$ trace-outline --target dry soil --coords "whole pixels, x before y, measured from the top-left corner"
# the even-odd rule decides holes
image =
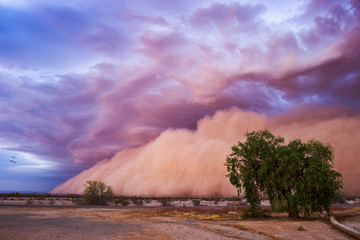
[[[199,240],[204,239],[334,239],[353,239],[331,226],[328,219],[324,217],[315,217],[311,220],[301,219],[289,219],[283,214],[274,214],[272,218],[266,219],[242,219],[239,210],[205,211],[189,208],[185,209],[167,208],[153,209],[135,208],[68,208],[34,207],[0,207],[0,240],[7,240],[42,239],[46,240],[67,239],[101,240],[114,239],[193,239]],[[341,221],[356,225],[360,219],[360,207],[345,210],[340,208],[335,211]]]

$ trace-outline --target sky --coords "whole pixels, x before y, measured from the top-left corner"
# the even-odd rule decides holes
[[[157,194],[141,183],[151,178],[155,181],[151,186],[162,186],[165,190],[158,194],[164,194],[177,187],[175,194],[206,194],[198,189],[206,189],[213,178],[213,194],[232,194],[232,190],[224,180],[223,163],[230,148],[249,129],[268,128],[291,139],[320,139],[335,146],[335,166],[343,175],[346,188],[352,190],[353,183],[360,179],[358,154],[360,105],[360,0],[249,1],[245,0],[172,0],[53,0],[0,0],[0,191],[51,191],[60,184],[66,183],[57,188],[59,192],[80,191],[83,182],[92,177],[106,180],[114,185],[116,192],[130,194],[136,185],[136,194]],[[178,181],[189,178],[202,179],[203,185],[184,184],[179,187]],[[180,176],[172,185],[167,184],[169,177],[164,171]],[[201,175],[198,170],[213,164],[218,167],[206,169],[206,175]],[[221,128],[222,134],[201,134],[214,131]],[[109,179],[104,177],[115,174],[123,177]],[[227,123],[229,119],[236,119],[238,123]],[[211,127],[204,127],[201,123],[208,122]],[[184,158],[179,158],[184,150]]]

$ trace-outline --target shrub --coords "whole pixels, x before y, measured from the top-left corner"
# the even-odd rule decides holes
[[[130,200],[124,196],[120,196],[122,197],[116,197],[114,201],[115,206],[116,205],[121,204],[123,206],[128,206],[130,204]]]
[[[219,198],[217,198],[213,199],[213,201],[214,205],[218,205],[218,204],[220,200]]]
[[[113,201],[114,196],[112,187],[103,182],[95,180],[88,180],[84,186],[85,188],[84,192],[85,200],[86,204],[93,205],[107,205],[109,201],[110,202]]]
[[[33,200],[30,198],[29,197],[26,201],[26,205],[32,205],[33,204]]]
[[[299,231],[305,231],[305,230],[301,224],[300,224],[297,229]]]
[[[192,199],[192,202],[193,206],[200,206],[200,200],[198,199]]]
[[[83,198],[79,198],[77,197],[70,200],[76,205],[81,205],[85,204],[85,203]]]
[[[52,206],[55,204],[55,200],[54,199],[50,199],[49,201],[49,205]]]
[[[242,218],[269,218],[270,216],[270,212],[263,208],[255,208],[255,209],[250,207],[242,211]]]
[[[158,200],[162,205],[163,206],[171,206],[171,201],[167,198],[161,198]]]
[[[123,206],[128,206],[130,203],[129,199],[127,198],[122,198],[120,204]]]
[[[115,197],[114,200],[114,204],[117,205],[120,203],[121,203],[121,199],[119,197]]]
[[[143,202],[141,197],[135,197],[137,196],[133,197],[132,196],[131,201],[132,201],[134,205],[141,206],[143,205]]]

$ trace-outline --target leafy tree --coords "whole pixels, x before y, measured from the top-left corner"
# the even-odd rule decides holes
[[[250,204],[251,211],[255,213],[260,206],[260,200],[261,196],[265,196],[269,199],[272,206],[281,201],[286,200],[289,216],[297,218],[299,213],[304,213],[308,218],[312,213],[326,211],[329,215],[330,211],[330,206],[335,196],[342,187],[342,179],[341,174],[333,170],[333,148],[329,145],[325,145],[318,141],[312,140],[306,143],[303,143],[297,139],[285,144],[283,137],[276,137],[267,130],[251,132],[245,135],[247,139],[244,143],[240,142],[236,145],[232,147],[232,153],[227,156],[225,165],[227,166],[229,181],[237,188],[239,196],[243,188],[245,197]]]
[[[85,200],[86,204],[93,205],[106,205],[113,200],[114,196],[114,195],[112,187],[103,182],[95,180],[88,180],[84,186],[85,187],[84,192]]]

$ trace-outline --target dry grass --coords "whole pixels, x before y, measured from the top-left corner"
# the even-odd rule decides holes
[[[242,211],[246,207],[222,207],[216,208],[198,207],[184,208],[166,208],[154,210],[153,213],[155,215],[160,215],[172,217],[176,217],[193,219],[204,220],[214,220],[219,221],[236,220],[240,220]]]

